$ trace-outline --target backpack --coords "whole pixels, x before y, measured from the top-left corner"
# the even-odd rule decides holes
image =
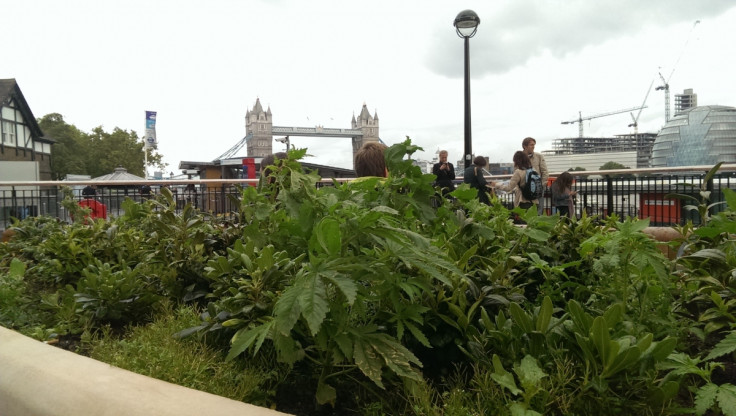
[[[526,177],[525,184],[521,188],[522,195],[525,200],[530,201],[540,198],[542,195],[543,188],[542,187],[541,176],[532,168],[526,169]]]

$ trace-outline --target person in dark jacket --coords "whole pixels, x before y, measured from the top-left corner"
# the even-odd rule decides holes
[[[477,156],[473,161],[473,165],[466,168],[464,172],[464,183],[468,183],[473,188],[477,189],[477,196],[480,201],[485,204],[490,205],[490,201],[488,193],[489,185],[484,176],[483,169],[486,165],[486,159],[482,156]]]
[[[439,163],[434,164],[432,172],[437,178],[434,184],[440,189],[440,193],[444,196],[449,198],[448,194],[456,189],[453,182],[456,178],[454,166],[451,163],[447,162],[448,152],[444,150],[439,151]]]
[[[95,188],[89,185],[88,185],[83,188],[82,192],[82,196],[85,198],[90,199],[88,198],[93,198],[96,196],[96,192]]]

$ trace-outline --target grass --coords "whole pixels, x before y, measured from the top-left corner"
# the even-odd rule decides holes
[[[197,311],[190,307],[180,307],[175,310],[166,305],[152,324],[131,328],[123,338],[117,338],[109,329],[91,340],[87,346],[90,357],[133,372],[165,381],[240,401],[265,406],[270,404],[273,393],[270,389],[278,375],[277,370],[255,364],[247,364],[242,361],[226,361],[223,353],[210,347],[202,340],[192,337],[185,339],[179,339],[172,337],[175,332],[200,324]]]

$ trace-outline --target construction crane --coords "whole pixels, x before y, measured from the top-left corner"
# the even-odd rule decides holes
[[[579,136],[580,138],[584,137],[583,126],[583,121],[617,114],[639,110],[647,106],[642,106],[620,110],[609,112],[597,114],[589,116],[583,117],[580,111],[578,119],[571,120],[567,121],[562,121],[561,124],[570,124],[579,123]]]
[[[670,114],[670,93],[669,84],[668,80],[665,80],[660,71],[659,76],[662,81],[663,85],[662,84],[654,89],[658,91],[660,90],[664,90],[665,98],[665,123],[669,122]],[[672,73],[669,77],[671,78]]]
[[[654,89],[658,91],[663,90],[665,95],[665,123],[669,122],[670,116],[670,89],[669,82],[688,44],[693,32],[695,28],[700,22],[699,20],[696,20],[693,25],[680,53],[666,81],[660,71],[659,76],[663,84]]]
[[[627,126],[630,127],[634,127],[636,137],[637,135],[638,137],[638,120],[640,116],[642,111],[645,107],[648,96],[652,88],[655,79],[653,79],[650,84],[645,95],[642,105],[639,109],[638,114],[637,112],[636,118],[633,114],[633,112],[630,112],[631,117],[633,122]]]

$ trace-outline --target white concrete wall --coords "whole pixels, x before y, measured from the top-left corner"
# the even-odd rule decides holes
[[[633,152],[608,152],[581,154],[563,155],[544,155],[550,175],[554,176],[564,171],[578,167],[584,168],[588,171],[597,171],[604,164],[611,161],[619,163],[631,169],[636,169],[637,165],[637,154],[634,150]]]
[[[276,416],[285,414],[143,376],[42,343],[0,326],[0,416],[68,416],[72,415],[117,416],[205,416]]]

